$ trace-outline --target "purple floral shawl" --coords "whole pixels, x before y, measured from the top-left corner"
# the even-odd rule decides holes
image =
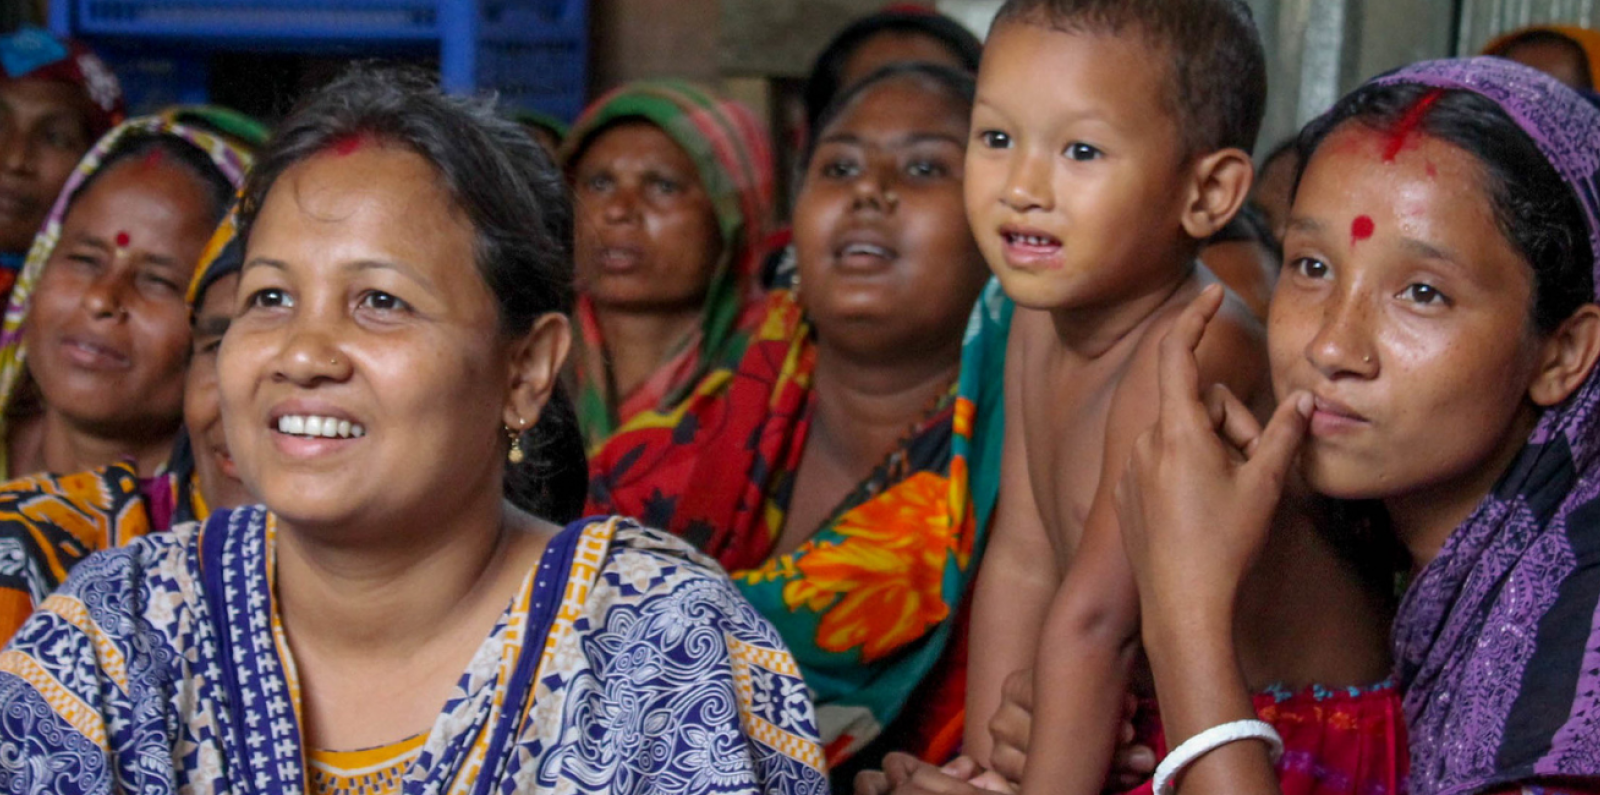
[[[1419,573],[1402,604],[1392,635],[1412,745],[1412,791],[1424,795],[1463,795],[1540,779],[1575,777],[1600,782],[1600,472],[1600,375],[1598,371],[1565,403],[1545,413],[1526,446],[1493,491],[1447,540],[1440,555]],[[1591,250],[1600,250],[1600,110],[1547,76],[1502,59],[1477,58],[1419,63],[1378,79],[1382,84],[1417,84],[1476,92],[1495,102],[1530,136],[1577,197],[1586,217]]]

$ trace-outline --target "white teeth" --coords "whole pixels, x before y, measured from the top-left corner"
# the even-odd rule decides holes
[[[887,248],[876,245],[864,243],[853,243],[846,246],[842,253],[846,256],[857,255],[857,254],[887,258],[891,258],[891,253]]]
[[[367,433],[361,424],[336,418],[311,415],[284,415],[279,418],[276,429],[281,433],[300,436],[330,438],[361,438]]]
[[[1013,235],[1013,239],[1017,242],[1027,245],[1034,246],[1041,246],[1054,245],[1055,241],[1046,237],[1030,235],[1022,235]]]

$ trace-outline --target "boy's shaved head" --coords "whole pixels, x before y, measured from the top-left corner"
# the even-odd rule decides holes
[[[996,16],[995,27],[1017,23],[1039,25],[1069,33],[1120,35],[1132,32],[1143,36],[1170,65],[1166,105],[1171,108],[1188,154],[1193,155],[1229,148],[1252,150],[1263,117],[1267,87],[1264,51],[1250,10],[1243,0],[1007,0]]]

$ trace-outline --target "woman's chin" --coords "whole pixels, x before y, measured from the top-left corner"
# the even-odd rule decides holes
[[[1302,457],[1301,469],[1307,485],[1317,494],[1337,500],[1358,501],[1383,499],[1391,490],[1376,467],[1337,460],[1328,460],[1332,456],[1320,457],[1308,450]]]

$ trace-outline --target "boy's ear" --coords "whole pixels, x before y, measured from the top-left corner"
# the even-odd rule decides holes
[[[1529,388],[1529,399],[1539,406],[1548,407],[1561,403],[1582,385],[1593,371],[1600,356],[1600,306],[1588,304],[1581,307],[1558,328],[1543,344],[1540,365]]]
[[[1248,154],[1238,148],[1227,148],[1201,156],[1191,166],[1190,194],[1185,205],[1181,221],[1187,235],[1204,242],[1229,222],[1242,206],[1248,195],[1254,180],[1254,166]]]
[[[514,341],[511,353],[508,388],[503,420],[507,427],[519,431],[526,430],[534,425],[557,385],[572,342],[571,328],[568,319],[559,313],[550,313],[539,317],[527,334]]]

